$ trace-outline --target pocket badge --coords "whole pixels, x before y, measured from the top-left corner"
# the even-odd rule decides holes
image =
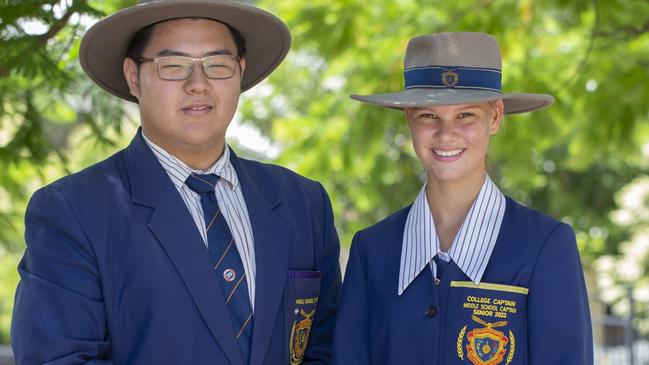
[[[299,312],[303,319],[299,321],[295,320],[292,327],[290,339],[290,357],[291,365],[297,365],[301,364],[308,342],[309,335],[311,330],[313,320],[312,318],[316,311],[315,309],[307,313],[301,308]]]
[[[468,343],[466,344],[467,358],[473,365],[497,365],[502,363],[509,347],[509,353],[507,354],[506,365],[512,362],[515,352],[515,337],[511,329],[509,332],[509,337],[494,328],[507,326],[507,321],[488,323],[473,314],[472,319],[476,322],[485,327],[479,328],[474,328],[466,334],[467,324],[462,328],[458,334],[457,347],[457,353],[459,358],[463,360],[464,356],[463,346],[465,337]]]

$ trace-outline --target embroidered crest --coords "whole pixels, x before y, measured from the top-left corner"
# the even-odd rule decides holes
[[[293,324],[290,339],[290,357],[291,365],[297,365],[301,364],[307,346],[308,340],[312,325],[314,315],[316,310],[313,310],[308,313],[301,309],[300,308],[300,313],[303,319],[299,321],[295,320]]]
[[[509,330],[509,337],[494,328],[507,326],[507,321],[503,321],[494,323],[488,323],[473,314],[472,319],[485,327],[472,329],[466,336],[467,343],[466,345],[467,359],[474,365],[497,365],[502,363],[505,358],[508,343],[509,345],[509,353],[507,357],[506,365],[510,363],[513,359],[515,351],[515,338],[513,333]],[[460,331],[458,335],[457,346],[457,354],[460,359],[464,360],[463,344],[467,327],[466,324]]]
[[[446,69],[445,72],[442,73],[441,78],[442,83],[447,87],[451,88],[455,86],[456,86],[459,81],[459,74],[454,71],[454,70],[450,69]]]

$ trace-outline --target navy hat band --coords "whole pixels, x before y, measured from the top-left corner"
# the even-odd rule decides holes
[[[450,66],[429,66],[425,67],[421,67],[406,69],[404,73],[406,89],[415,88],[450,88],[459,89],[482,90],[501,92],[501,81],[502,75],[500,70],[483,68],[473,68]]]

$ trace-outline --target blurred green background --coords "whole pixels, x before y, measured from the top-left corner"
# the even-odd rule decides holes
[[[500,40],[504,61],[503,84],[506,92],[526,91],[553,94],[557,100],[553,108],[527,115],[507,117],[501,133],[492,140],[489,161],[491,176],[507,195],[569,223],[574,227],[588,278],[594,316],[607,312],[624,316],[633,308],[637,331],[647,334],[649,292],[649,128],[649,1],[643,0],[280,0],[253,1],[286,21],[294,37],[291,52],[280,68],[265,82],[245,94],[228,141],[242,155],[281,164],[324,184],[332,199],[342,245],[349,245],[353,233],[413,201],[425,177],[414,155],[404,117],[399,112],[367,106],[348,99],[350,93],[369,94],[403,89],[403,56],[408,38],[425,33],[449,31],[476,31],[492,33]],[[37,188],[104,158],[128,143],[139,123],[135,105],[121,102],[92,84],[81,71],[77,58],[79,42],[87,26],[104,15],[130,5],[135,1],[111,0],[24,1],[0,0],[0,343],[8,343],[13,296],[18,277],[15,269],[24,249],[23,216],[27,200]],[[631,309],[624,293],[631,286],[637,304]]]

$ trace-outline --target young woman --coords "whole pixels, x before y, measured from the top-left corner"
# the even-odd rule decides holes
[[[416,37],[410,41],[405,58],[405,90],[395,93],[351,97],[363,102],[403,110],[411,132],[415,152],[426,172],[427,180],[413,204],[393,214],[375,225],[357,233],[352,243],[335,331],[333,363],[342,365],[391,364],[472,364],[476,365],[519,364],[592,364],[592,336],[587,296],[574,234],[569,226],[522,205],[503,195],[487,174],[485,162],[491,135],[498,133],[504,115],[531,111],[549,106],[553,101],[552,96],[536,94],[502,94],[501,89],[501,59],[499,47],[494,37],[480,33],[442,33]]]

